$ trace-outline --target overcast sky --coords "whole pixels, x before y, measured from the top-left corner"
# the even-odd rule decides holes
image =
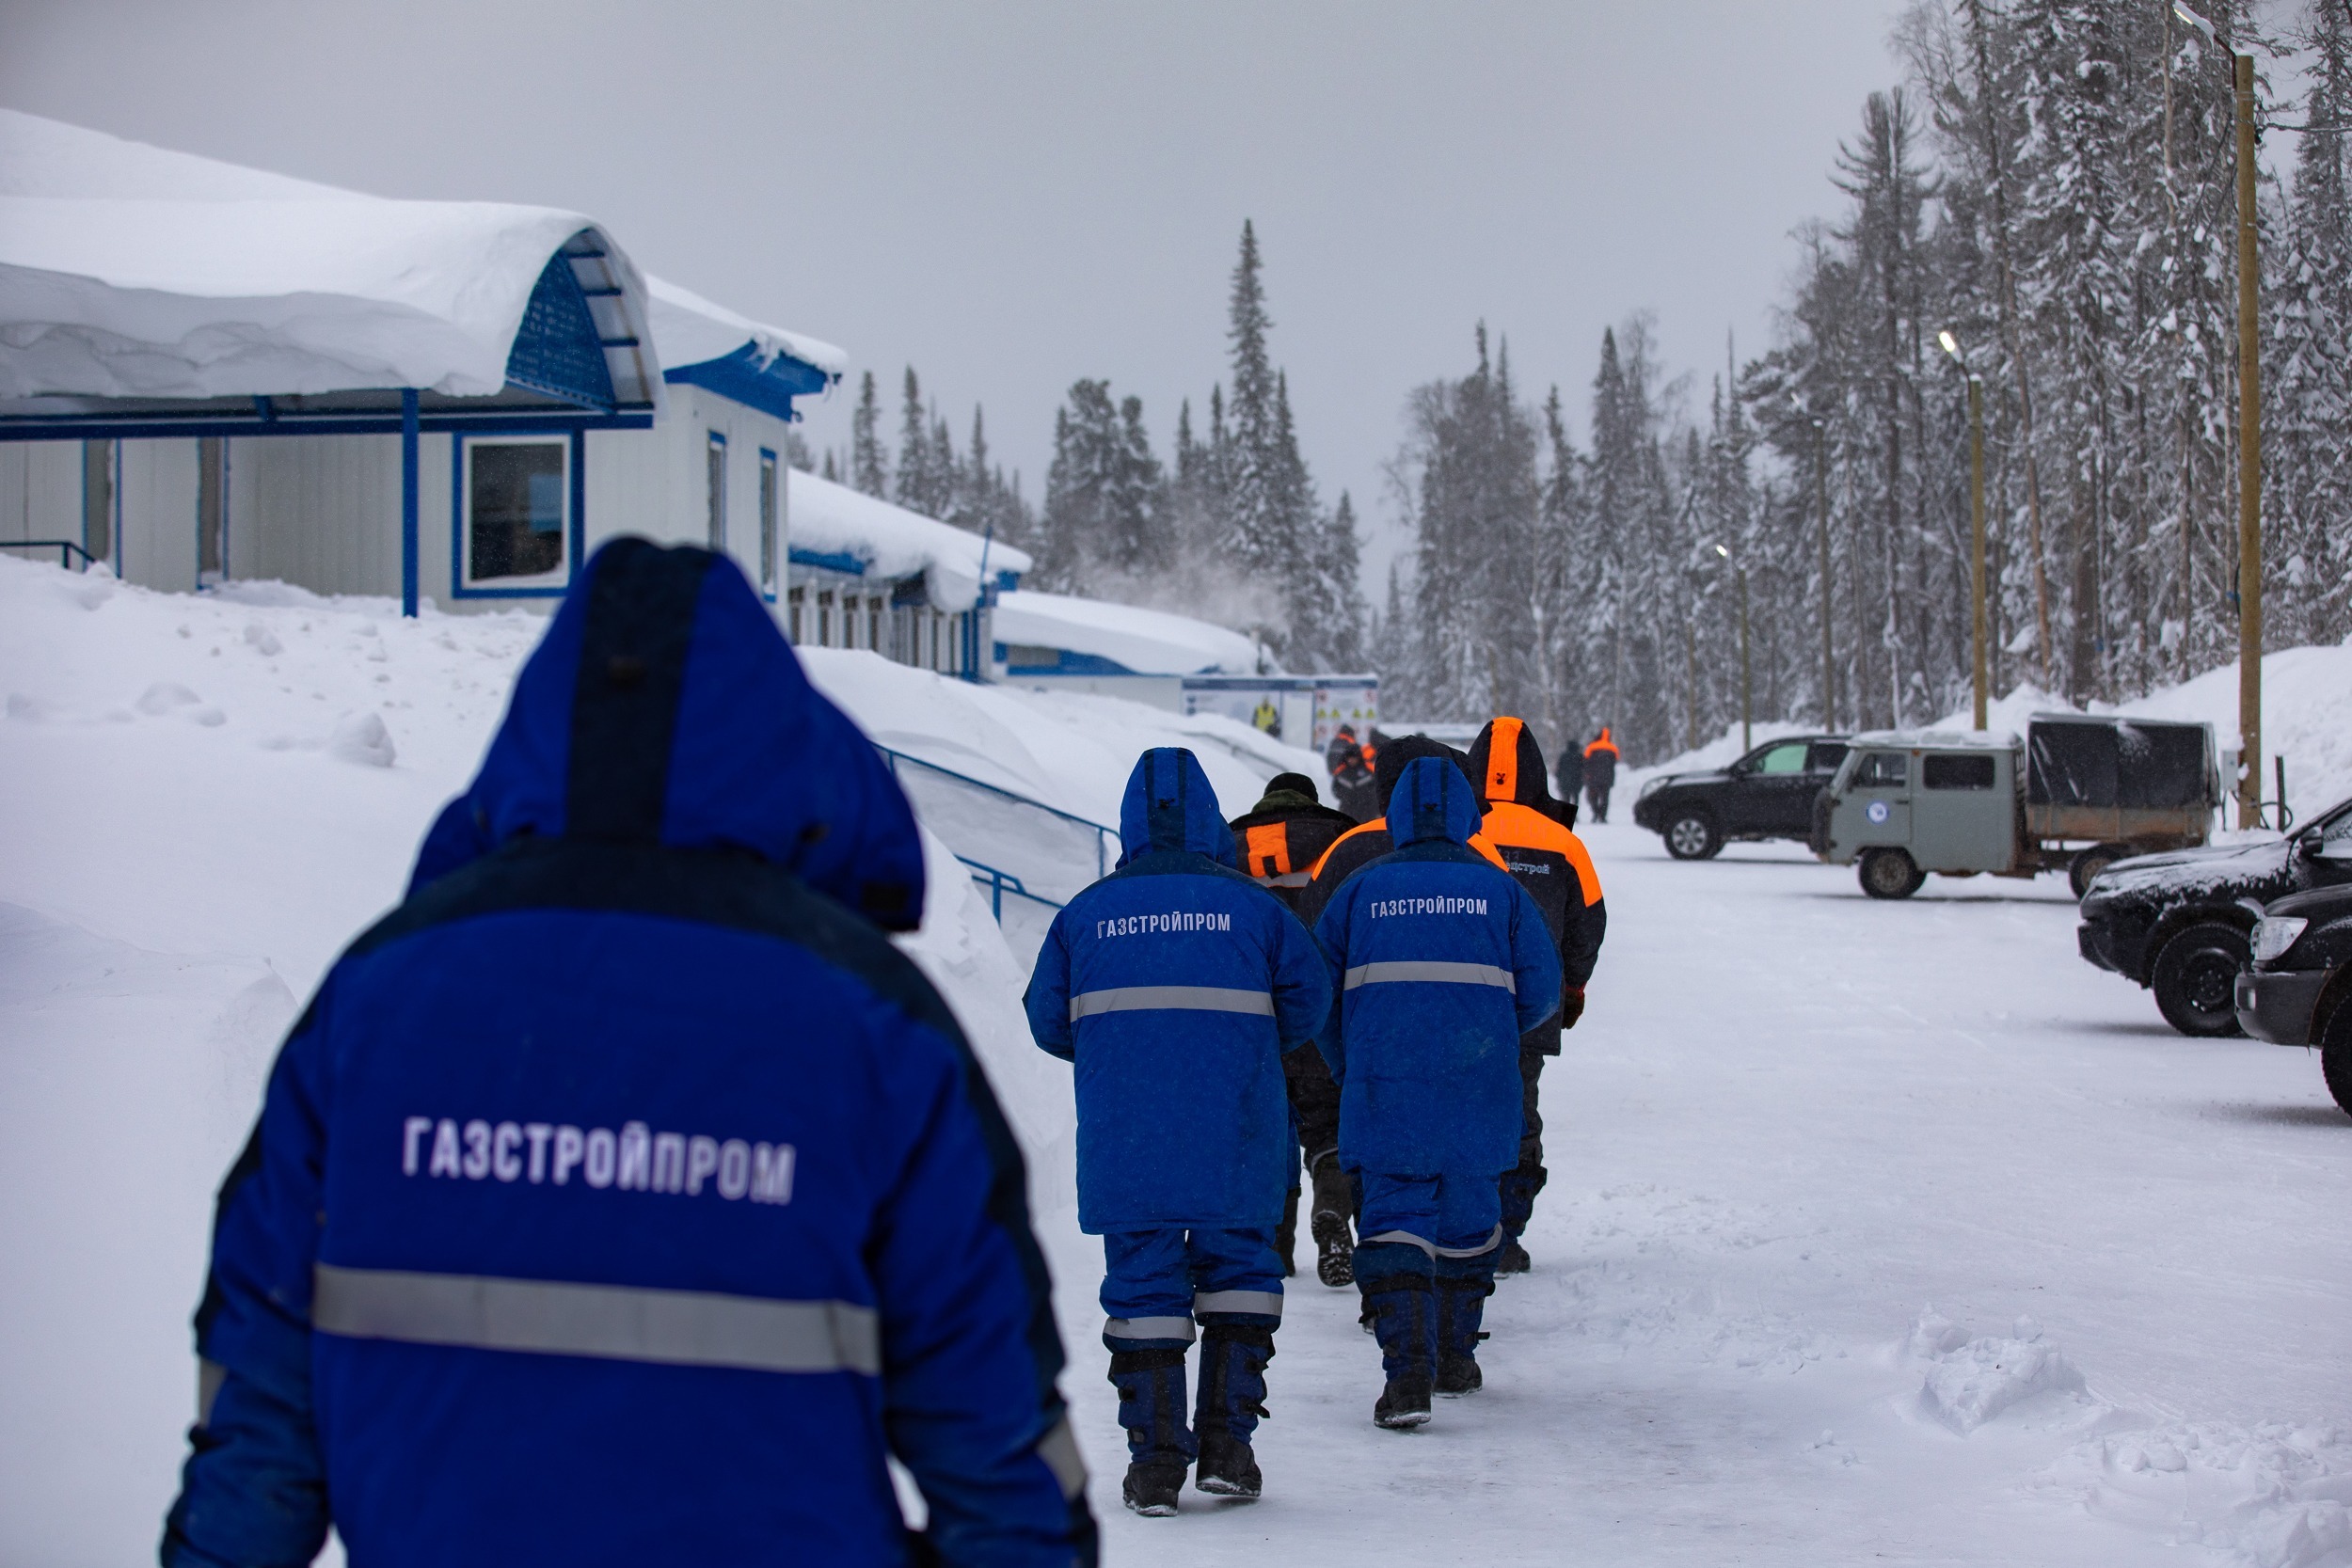
[[[993,444],[1040,495],[1056,404],[1073,378],[1097,375],[1143,397],[1153,438],[1166,451],[1181,396],[1200,406],[1223,371],[1225,296],[1242,219],[1254,219],[1264,253],[1277,362],[1287,369],[1306,455],[1328,501],[1344,486],[1375,524],[1391,513],[1379,478],[1410,386],[1467,369],[1477,320],[1504,334],[1530,395],[1558,381],[1580,422],[1603,326],[1646,309],[1671,367],[1708,374],[1735,332],[1743,356],[1763,346],[1802,219],[1836,211],[1826,172],[1866,94],[1897,79],[1885,40],[1899,0],[1613,0],[1600,4],[294,4],[0,3],[0,103],[144,140],[388,195],[508,199],[575,208],[607,224],[640,264],[755,316],[838,342],[882,381],[894,438],[900,369],[911,360],[965,440],[975,400],[985,403]],[[808,420],[817,445],[847,442],[848,388]]]

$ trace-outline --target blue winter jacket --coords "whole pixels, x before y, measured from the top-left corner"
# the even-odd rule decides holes
[[[167,1566],[308,1564],[333,1520],[355,1564],[950,1563],[1091,1563],[1094,1535],[1056,1381],[1062,1358],[1015,1144],[954,1017],[878,927],[912,927],[922,910],[921,851],[909,807],[855,726],[811,689],[768,612],[724,557],[623,539],[596,553],[526,665],[475,784],[429,835],[410,897],[338,959],[279,1053],[254,1136],[220,1193],[209,1284],[196,1323],[205,1404],[162,1550]],[[884,1463],[902,1459],[930,1501],[928,1544],[909,1539]]]
[[[1516,880],[1466,847],[1481,819],[1470,784],[1449,761],[1430,757],[1411,763],[1398,782],[1386,818],[1397,849],[1349,877],[1328,902],[1315,928],[1340,1004],[1318,1041],[1342,1085],[1339,1157],[1346,1168],[1410,1176],[1498,1175],[1517,1164],[1523,1118],[1518,1037],[1547,1018],[1559,1002],[1561,963],[1540,909]]]
[[[1082,893],[1054,919],[1024,1002],[1038,1044],[1075,1066],[1080,1224],[1089,1233],[1169,1227],[1226,1228],[1277,1226],[1295,1157],[1280,1054],[1311,1039],[1328,1010],[1330,992],[1320,956],[1306,929],[1275,896],[1235,869],[1232,833],[1200,763],[1187,750],[1153,749],[1137,761],[1121,806],[1120,868]]]

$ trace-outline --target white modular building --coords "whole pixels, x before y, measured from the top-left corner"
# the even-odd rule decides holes
[[[558,598],[596,542],[623,531],[725,548],[771,599],[782,594],[790,543],[785,439],[796,398],[828,390],[846,366],[839,349],[744,317],[639,272],[606,230],[582,214],[514,204],[388,200],[168,150],[0,109],[0,547],[106,565],[122,578],[185,591],[231,578],[275,578],[323,593],[399,595],[410,614],[427,598],[448,609]]]

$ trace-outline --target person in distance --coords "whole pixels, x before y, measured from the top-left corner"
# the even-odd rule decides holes
[[[955,1016],[885,933],[915,927],[923,907],[922,851],[911,809],[856,726],[813,689],[751,585],[725,556],[622,538],[591,558],[523,669],[478,776],[428,833],[406,900],[337,960],[278,1054],[253,1137],[220,1191],[209,1280],[196,1321],[201,1408],[160,1554],[166,1568],[285,1568],[312,1561],[332,1524],[356,1561],[510,1568],[514,1562],[1092,1565],[1097,1547],[1078,1455],[1056,1383],[1063,1360],[1016,1146]],[[929,1502],[925,1537],[910,1539],[885,1461],[897,1457]]]
[[[1534,897],[1558,947],[1563,974],[1560,1011],[1522,1037],[1518,1057],[1523,1087],[1523,1123],[1518,1164],[1502,1179],[1501,1198],[1505,1240],[1497,1273],[1525,1273],[1532,1263],[1521,1241],[1536,1198],[1546,1182],[1538,1087],[1545,1060],[1561,1053],[1561,1033],[1575,1026],[1583,1012],[1585,990],[1606,932],[1607,913],[1599,880],[1583,842],[1561,821],[1546,784],[1541,751],[1523,721],[1504,716],[1489,721],[1473,743],[1469,757],[1482,795],[1482,835],[1498,847],[1511,874]]]
[[[1609,803],[1620,753],[1609,726],[1604,724],[1583,752],[1582,773],[1584,792],[1595,824],[1606,824]]]
[[[1173,1515],[1188,1468],[1202,1493],[1254,1498],[1263,1482],[1249,1443],[1266,1399],[1265,1373],[1282,1310],[1282,1272],[1272,1243],[1294,1156],[1280,1058],[1313,1037],[1329,1008],[1329,984],[1311,937],[1278,898],[1233,868],[1233,840],[1205,773],[1190,751],[1154,748],[1138,759],[1120,806],[1120,863],[1055,916],[1024,1001],[1037,1044],[1075,1067],[1079,1226],[1104,1238],[1104,1338],[1130,1453],[1122,1500],[1138,1514]],[[1188,1419],[1185,1360],[1198,1325],[1201,1351],[1196,1428]]]
[[[1325,910],[1315,929],[1340,1002],[1318,1043],[1341,1086],[1340,1159],[1359,1187],[1359,1235],[1353,1267],[1380,1346],[1386,1383],[1373,1411],[1376,1425],[1402,1431],[1428,1421],[1432,1393],[1467,1394],[1484,1383],[1475,1354],[1501,1242],[1499,1179],[1516,1164],[1522,1117],[1518,1040],[1558,1006],[1559,960],[1541,911],[1519,883],[1468,847],[1480,817],[1470,785],[1450,760],[1425,756],[1407,767],[1394,787],[1388,818],[1396,851],[1347,879]]]

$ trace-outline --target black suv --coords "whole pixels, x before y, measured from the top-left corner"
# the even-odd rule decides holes
[[[1645,784],[1634,806],[1634,823],[1662,835],[1668,852],[1677,859],[1696,860],[1714,857],[1725,842],[1773,839],[1806,840],[1810,834],[1814,800],[1843,762],[1849,749],[1848,736],[1820,735],[1783,737],[1760,746],[1722,770],[1660,776]]]
[[[2187,1036],[2221,1036],[2240,1033],[2233,994],[2237,974],[2249,960],[2257,907],[2306,890],[2352,884],[2352,800],[2346,800],[2283,839],[2177,851],[2119,861],[2095,878],[2082,902],[2077,945],[2086,960],[2150,987],[2167,1022]]]
[[[2352,1113],[2352,1008],[2344,1005],[2352,994],[2352,882],[2286,895],[2266,905],[2253,933],[2253,965],[2236,975],[2236,1015],[2246,1034],[2277,1044],[2320,1046],[2323,1077],[2338,1104]]]

